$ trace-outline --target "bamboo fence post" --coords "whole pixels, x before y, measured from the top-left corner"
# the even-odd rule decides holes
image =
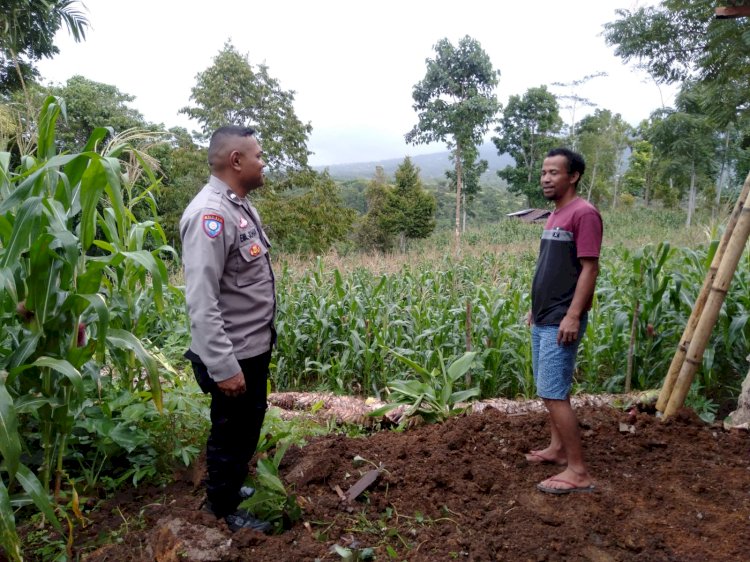
[[[711,288],[728,244],[743,208],[750,192],[750,174],[745,181],[741,192],[713,258],[702,287],[697,298],[681,339],[666,376],[656,405],[658,411],[663,412],[666,408],[695,331],[705,306]]]
[[[731,237],[727,245],[703,311],[699,320],[677,379],[664,412],[664,417],[667,418],[683,405],[697,369],[700,367],[705,349],[725,298],[733,276],[743,252],[750,233],[750,199],[746,199]],[[750,182],[750,173],[745,183]]]

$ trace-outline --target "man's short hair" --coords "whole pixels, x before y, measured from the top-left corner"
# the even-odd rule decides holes
[[[211,137],[208,150],[208,160],[209,166],[214,166],[216,157],[218,156],[225,144],[226,140],[230,137],[253,137],[256,133],[255,128],[230,125],[221,127],[215,130]]]
[[[577,189],[578,183],[585,172],[585,162],[582,155],[569,149],[561,147],[551,149],[547,154],[547,157],[564,156],[567,162],[567,171],[569,175],[575,172],[579,172],[579,177],[575,184]]]

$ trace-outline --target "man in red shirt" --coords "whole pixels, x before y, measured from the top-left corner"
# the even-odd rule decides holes
[[[528,319],[532,329],[532,355],[534,376],[538,394],[544,401],[550,415],[551,441],[545,449],[529,451],[526,460],[533,463],[550,463],[567,467],[562,472],[541,482],[537,487],[541,491],[554,494],[592,491],[594,487],[583,457],[578,422],[570,403],[570,393],[577,349],[585,330],[596,283],[603,228],[600,214],[593,206],[577,196],[577,185],[586,168],[582,156],[563,147],[549,151],[542,165],[541,182],[544,198],[554,202],[555,209],[546,223],[540,246],[540,252],[532,287],[532,310]]]

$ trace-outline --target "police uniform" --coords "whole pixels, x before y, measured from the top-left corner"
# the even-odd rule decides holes
[[[255,450],[266,409],[266,383],[272,347],[274,343],[275,283],[269,255],[270,243],[262,227],[258,213],[246,198],[239,197],[220,179],[213,176],[186,208],[180,222],[188,313],[190,318],[192,342],[186,357],[192,361],[196,377],[203,391],[211,394],[211,429],[207,446],[207,464],[208,472],[207,495],[212,510],[219,518],[232,513],[240,502],[239,491],[248,472],[248,463]],[[241,371],[245,374],[246,392],[238,396],[226,396],[215,383],[229,379]]]

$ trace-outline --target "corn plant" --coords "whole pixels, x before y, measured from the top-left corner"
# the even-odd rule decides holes
[[[74,422],[81,416],[88,393],[100,386],[101,370],[107,359],[130,353],[144,374],[151,398],[159,409],[162,402],[157,361],[132,331],[133,323],[122,320],[139,307],[134,301],[119,309],[113,302],[126,293],[138,295],[138,303],[153,314],[161,308],[167,270],[158,255],[165,247],[147,251],[138,245],[155,227],[138,223],[123,201],[123,175],[118,150],[102,154],[95,149],[111,131],[96,128],[81,154],[56,154],[55,123],[66,114],[63,100],[49,96],[41,108],[35,153],[21,154],[19,164],[13,170],[11,153],[0,153],[0,318],[5,328],[0,339],[0,451],[4,460],[0,480],[0,540],[10,560],[21,558],[13,508],[33,503],[59,531],[63,532],[50,493],[58,497],[66,480],[64,462]],[[38,436],[41,458],[29,449],[28,434]],[[113,377],[117,371],[110,368],[108,374]],[[125,246],[123,240],[137,241]]]

